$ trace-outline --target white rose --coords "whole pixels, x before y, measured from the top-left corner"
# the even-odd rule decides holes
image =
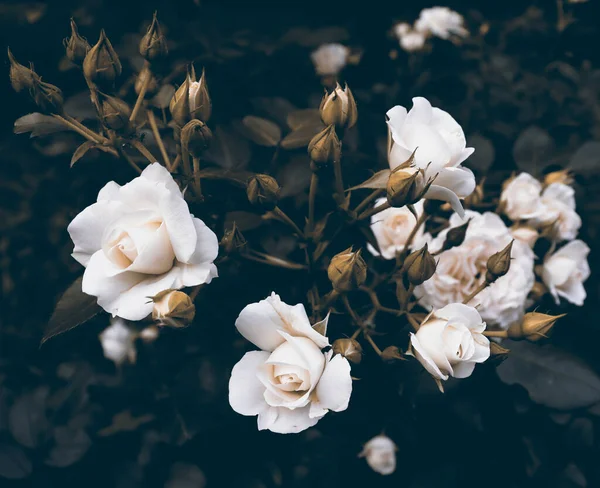
[[[510,181],[502,191],[500,199],[505,214],[513,221],[544,217],[546,210],[541,199],[542,183],[528,173],[521,173]]]
[[[460,14],[446,7],[434,7],[423,9],[415,23],[415,29],[421,32],[432,34],[443,39],[449,39],[451,35],[456,35],[462,37],[468,36],[468,32],[464,26],[464,19]]]
[[[423,33],[415,30],[411,30],[400,36],[399,41],[401,48],[406,51],[411,52],[418,51],[422,50],[425,44],[426,40],[426,35]]]
[[[192,216],[182,194],[169,172],[157,162],[147,167],[140,176],[123,186],[110,182],[100,190],[97,201],[77,215],[67,229],[75,245],[73,257],[86,267],[83,278],[82,292],[98,297],[98,304],[114,316],[118,316],[131,320],[141,320],[152,312],[153,304],[150,298],[167,289],[177,289],[209,282],[218,275],[214,262],[218,252],[218,241],[216,235],[199,219]]]
[[[419,328],[416,333],[411,333],[411,352],[434,378],[438,382],[438,386],[442,389],[440,381],[447,380],[449,376],[460,378],[469,377],[473,371],[476,363],[482,363],[490,357],[490,349],[489,340],[483,334],[486,326],[477,310],[473,307],[459,303],[453,303],[435,311]]]
[[[125,324],[124,320],[117,318],[113,318],[109,327],[106,328],[99,336],[104,356],[119,365],[128,359],[131,363],[135,362],[136,356],[135,343],[136,334]]]
[[[541,199],[546,211],[546,215],[542,218],[534,219],[538,224],[543,225],[553,222],[554,224],[553,230],[555,239],[559,241],[575,239],[577,235],[582,223],[581,219],[575,210],[576,205],[575,200],[575,193],[573,188],[563,183],[552,183],[543,191]]]
[[[513,236],[500,217],[496,214],[488,212],[482,214],[468,210],[465,217],[470,219],[464,241],[461,245],[445,251],[436,256],[438,263],[435,274],[421,285],[415,288],[415,295],[419,298],[422,305],[430,309],[437,309],[452,303],[461,302],[483,283],[485,279],[487,261],[490,256],[504,248],[513,240]],[[516,239],[512,247],[510,268],[507,274],[499,278],[476,296],[470,303],[477,308],[483,319],[489,324],[505,329],[511,324],[521,319],[525,310],[527,296],[535,281],[533,252],[530,247]],[[444,230],[430,242],[430,251],[435,252],[442,248],[448,230]],[[464,222],[454,213],[450,219],[450,227],[456,227]]]
[[[517,240],[526,244],[531,248],[533,248],[539,237],[539,232],[535,229],[526,225],[513,225],[510,229],[512,236]]]
[[[325,75],[336,75],[346,66],[349,53],[349,49],[347,47],[337,43],[322,44],[318,49],[312,52],[311,58],[316,70],[317,74],[324,76]]]
[[[383,258],[388,259],[394,259],[397,253],[403,251],[409,236],[415,227],[417,220],[410,210],[405,206],[403,207],[391,207],[376,214],[371,217],[371,229],[376,239]],[[411,248],[424,237],[423,225],[421,226],[415,235],[412,243]],[[419,216],[423,213],[423,208],[424,202],[421,200],[414,205],[416,211]],[[374,255],[379,255],[376,249],[369,243],[366,248]],[[385,202],[385,198],[375,201],[375,207]]]
[[[277,433],[297,433],[314,425],[329,411],[342,411],[347,408],[352,390],[349,361],[340,355],[332,356],[332,351],[322,352],[323,348],[329,346],[329,340],[311,326],[303,305],[290,306],[282,302],[274,292],[269,298],[246,306],[240,314],[235,324],[239,332],[262,350],[249,352],[234,366],[229,384],[229,401],[234,411],[247,416],[258,416],[258,430],[267,429]],[[326,319],[318,325],[326,327]]]
[[[408,160],[415,149],[414,166],[425,171],[425,180],[436,178],[424,198],[448,201],[457,213],[462,215],[464,211],[459,198],[464,198],[471,194],[476,187],[474,175],[469,169],[462,167],[461,163],[473,153],[475,149],[466,147],[466,140],[461,126],[446,112],[431,105],[425,98],[417,97],[413,99],[413,108],[408,112],[403,106],[396,106],[387,112],[390,141],[388,157],[391,170]]]
[[[359,457],[365,457],[368,464],[374,471],[382,475],[390,475],[396,470],[396,455],[397,447],[393,441],[388,437],[384,435],[378,435],[365,444],[362,451],[359,455]]]
[[[587,261],[587,257],[590,251],[589,247],[582,240],[575,240],[570,242],[546,259],[543,265],[542,278],[558,305],[559,297],[563,297],[575,305],[582,306],[586,297],[586,293],[583,283],[590,275],[590,269]]]

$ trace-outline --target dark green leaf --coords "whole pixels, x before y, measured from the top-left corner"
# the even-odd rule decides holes
[[[32,472],[32,464],[22,449],[18,447],[3,443],[0,443],[0,476],[9,479],[23,479],[28,477]]]
[[[314,136],[323,128],[322,123],[319,127],[317,124],[310,124],[302,125],[285,136],[280,145],[285,149],[296,149],[308,146],[309,143]]]
[[[247,136],[254,142],[259,145],[270,147],[273,147],[277,145],[281,139],[281,130],[278,125],[266,119],[250,115],[245,117],[242,121]]]
[[[72,166],[87,153],[87,151],[95,147],[96,143],[92,141],[86,141],[79,146],[74,153],[71,160],[70,167],[74,167]]]
[[[14,122],[14,133],[19,134],[31,132],[31,138],[68,130],[66,126],[53,117],[34,112],[21,117]]]

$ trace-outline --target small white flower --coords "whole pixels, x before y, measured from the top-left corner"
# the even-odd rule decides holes
[[[322,76],[329,75],[336,75],[346,66],[350,49],[338,43],[322,44],[318,49],[312,52],[311,58],[317,73]]]
[[[586,293],[583,283],[590,275],[590,269],[588,264],[587,257],[590,251],[589,247],[582,240],[575,240],[570,242],[546,259],[543,265],[542,278],[558,305],[560,296],[576,305],[582,306],[586,297]]]
[[[456,35],[463,38],[468,36],[468,32],[464,25],[464,19],[460,14],[446,7],[432,7],[423,9],[415,23],[415,29],[421,32],[434,35],[443,39],[449,39],[451,35]]]
[[[303,304],[291,306],[282,302],[278,295],[273,293],[270,297],[257,303],[245,306],[235,323],[239,333],[262,350],[249,352],[234,366],[229,384],[229,399],[231,407],[238,413],[248,416],[258,416],[258,430],[267,429],[277,433],[296,433],[315,425],[329,411],[342,411],[347,408],[352,390],[349,361],[340,355],[333,356],[332,350],[324,353],[322,349],[330,345],[328,339],[311,326]],[[317,325],[326,330],[327,318]]]
[[[416,218],[405,205],[404,207],[391,207],[376,214],[371,217],[371,229],[377,241],[381,254],[384,259],[394,259],[397,253],[403,251],[406,243],[417,222]],[[422,225],[413,238],[412,247],[414,247],[416,243],[421,241],[424,233]],[[421,200],[414,205],[416,211],[419,216],[423,213],[423,208],[424,202]],[[379,255],[376,249],[369,243],[366,248],[374,255]],[[375,207],[385,202],[385,198],[375,201]]]
[[[475,178],[470,170],[460,165],[474,152],[474,148],[467,148],[464,133],[461,127],[447,112],[431,106],[430,102],[420,96],[413,99],[413,107],[409,112],[403,106],[396,106],[387,112],[388,124],[390,139],[388,155],[390,168],[393,169],[408,160],[415,149],[414,166],[425,171],[425,180],[435,178],[424,198],[448,201],[454,210],[462,216],[464,211],[459,199],[469,196],[476,187]]]
[[[541,199],[542,186],[541,182],[528,173],[520,173],[507,184],[503,190],[500,199],[505,214],[511,219],[515,221],[536,218],[544,218],[546,211]]]
[[[382,475],[390,475],[396,470],[396,455],[397,447],[393,441],[388,437],[384,435],[377,435],[365,444],[363,449],[359,456],[360,457],[365,457],[368,464],[374,471]]]
[[[394,35],[399,39],[404,35],[408,34],[412,29],[412,28],[409,23],[403,22],[395,25],[393,28]]]
[[[103,351],[105,357],[119,365],[126,360],[132,363],[135,362],[136,354],[134,343],[136,335],[125,323],[125,321],[119,318],[113,318],[110,325],[101,333],[99,337]]]
[[[573,188],[563,183],[552,183],[543,191],[541,200],[546,210],[546,214],[543,218],[534,219],[538,224],[543,225],[554,222],[553,230],[554,238],[558,241],[571,240],[575,239],[577,235],[582,223],[581,219],[575,210],[576,205],[575,200],[575,193]]]
[[[83,210],[69,225],[68,231],[75,245],[73,257],[86,267],[83,278],[82,289],[84,293],[98,297],[98,304],[114,316],[119,316],[129,320],[141,320],[152,312],[153,306],[152,297],[167,289],[176,289],[210,282],[218,274],[214,262],[218,252],[218,241],[216,235],[202,221],[191,214],[181,191],[168,171],[157,162],[145,168],[141,175],[122,187],[111,181],[101,190],[96,203]]]
[[[471,375],[477,363],[482,363],[490,357],[490,349],[489,340],[483,334],[486,328],[485,323],[476,309],[461,303],[453,303],[433,312],[419,328],[416,333],[411,333],[411,352],[423,366],[438,382],[438,386],[442,389],[440,381],[447,380],[449,376],[460,378],[465,378]]]
[[[400,36],[399,41],[400,45],[405,51],[409,52],[413,52],[422,50],[425,44],[427,38],[425,34],[416,30],[412,30]]]

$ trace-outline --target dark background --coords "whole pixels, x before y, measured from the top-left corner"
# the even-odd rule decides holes
[[[231,368],[249,346],[236,333],[232,323],[243,306],[277,291],[288,304],[303,301],[304,285],[294,273],[236,261],[220,268],[220,278],[202,292],[195,326],[179,331],[168,330],[152,345],[138,345],[138,363],[118,371],[103,356],[96,336],[108,323],[103,315],[39,348],[39,341],[58,296],[82,271],[70,255],[72,247],[65,227],[109,179],[126,182],[134,176],[127,167],[105,156],[69,168],[70,153],[51,143],[12,134],[13,120],[36,109],[25,95],[10,91],[7,60],[0,90],[0,266],[2,293],[0,321],[0,468],[9,464],[23,479],[0,482],[4,486],[236,486],[240,487],[311,486],[507,487],[600,486],[599,414],[595,371],[599,371],[598,281],[594,275],[587,282],[588,299],[584,308],[562,307],[568,314],[544,346],[551,356],[541,372],[534,368],[505,381],[526,386],[507,385],[496,375],[494,363],[478,367],[472,378],[451,384],[443,397],[415,362],[385,365],[369,351],[358,368],[349,410],[329,415],[310,431],[286,436],[257,431],[255,419],[236,415],[227,404],[227,382]],[[538,174],[548,168],[575,167],[578,208],[584,223],[580,235],[591,247],[590,266],[597,267],[600,152],[594,149],[575,159],[579,147],[600,137],[599,13],[596,2],[566,6],[576,20],[561,33],[556,30],[556,4],[550,1],[452,2],[448,5],[465,15],[474,39],[461,47],[434,39],[432,52],[412,60],[401,51],[394,60],[388,54],[398,46],[388,33],[395,21],[413,21],[429,2],[194,2],[190,0],[155,2],[79,1],[75,2],[0,2],[1,37],[21,62],[33,61],[37,72],[72,97],[86,88],[79,71],[61,69],[62,39],[69,34],[68,20],[73,15],[92,44],[103,26],[118,52],[132,53],[155,8],[171,44],[173,68],[192,60],[207,69],[215,126],[261,110],[257,97],[282,97],[299,108],[317,107],[322,91],[308,56],[321,42],[340,41],[363,54],[360,63],[343,72],[358,101],[359,123],[347,163],[349,178],[360,182],[367,169],[382,164],[383,113],[395,104],[409,105],[411,96],[423,95],[452,114],[461,123],[479,158],[471,162],[479,176],[487,175],[491,193],[517,167]],[[399,445],[397,473],[386,478],[374,473],[356,456],[366,441],[383,430]],[[115,434],[104,432],[114,414],[127,411],[147,421]],[[250,167],[276,174],[280,169],[268,166],[269,155],[256,148]],[[299,220],[305,188],[300,187],[284,206]],[[565,383],[575,386],[573,408],[557,408]],[[61,444],[55,428],[62,426],[83,434]],[[546,159],[527,157],[515,145],[520,137],[525,148],[535,147]],[[527,364],[539,364],[539,349],[520,351]],[[274,229],[262,246],[286,246]],[[125,78],[134,70],[136,60],[123,54]],[[341,336],[344,324],[335,316],[329,334]],[[548,135],[531,142],[531,126]],[[476,34],[483,22],[490,25],[486,36]],[[542,392],[533,403],[527,394],[534,388]],[[544,310],[558,310],[545,301]],[[392,332],[381,341],[395,340]]]

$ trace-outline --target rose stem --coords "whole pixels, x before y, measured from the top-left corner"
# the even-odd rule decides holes
[[[317,172],[313,172],[311,177],[309,195],[309,209],[307,229],[307,234],[312,234],[314,228],[315,214],[315,203],[319,180]]]
[[[468,296],[463,300],[463,304],[468,304],[476,295],[482,291],[490,284],[486,281],[484,281],[484,282],[480,284],[476,290],[475,290]]]
[[[145,76],[142,83],[139,94],[134,107],[129,118],[130,122],[135,122],[135,120],[144,100],[146,92],[152,77],[150,76]],[[145,61],[145,67],[149,69],[149,65],[148,61]]]
[[[354,332],[350,338],[353,340],[355,340],[362,331],[362,329],[361,328],[357,328]]]
[[[381,356],[382,352],[376,344],[368,332],[364,329],[363,330],[363,335],[367,341],[378,355]]]
[[[333,162],[334,171],[335,185],[336,202],[340,207],[344,200],[344,188],[340,157]]]
[[[200,177],[200,160],[197,156],[192,158],[193,166],[193,180],[197,197],[201,200],[203,200]]]
[[[366,219],[378,213],[391,207],[390,203],[386,201],[382,204],[376,207],[367,210],[361,214],[358,218],[359,221],[362,220]]]
[[[133,147],[141,153],[151,164],[157,162],[157,158],[154,157],[146,147],[144,144],[137,140],[133,140],[129,142]]]
[[[249,251],[254,254],[249,253],[241,254],[241,256],[249,260],[272,266],[295,270],[305,270],[307,269],[306,265],[292,262],[279,258],[275,260],[271,259],[271,260],[263,258],[263,254],[256,251]]]
[[[363,210],[374,200],[385,193],[385,189],[376,189],[372,192],[355,208],[354,213],[358,214]]]
[[[487,330],[483,332],[483,336],[484,335],[488,337],[505,338],[509,337],[508,336],[507,331],[487,331]]]
[[[298,235],[300,238],[304,238],[304,234],[294,222],[283,211],[277,206],[273,209],[273,213],[292,228]]]
[[[151,108],[147,110],[147,115],[152,131],[161,153],[167,169],[171,172],[171,165],[170,160],[163,141],[157,126],[156,119]]]
[[[56,114],[52,114],[52,116],[61,122],[66,126],[72,130],[78,133],[88,140],[101,144],[105,143],[105,139],[99,135],[90,131],[81,124],[72,122],[65,117]]]
[[[181,154],[177,154],[177,155],[172,165],[170,170],[172,173],[176,171],[182,159]]]
[[[124,152],[124,150],[119,147],[117,148],[118,152],[129,164],[132,168],[140,174],[142,173],[142,171],[138,165]]]

